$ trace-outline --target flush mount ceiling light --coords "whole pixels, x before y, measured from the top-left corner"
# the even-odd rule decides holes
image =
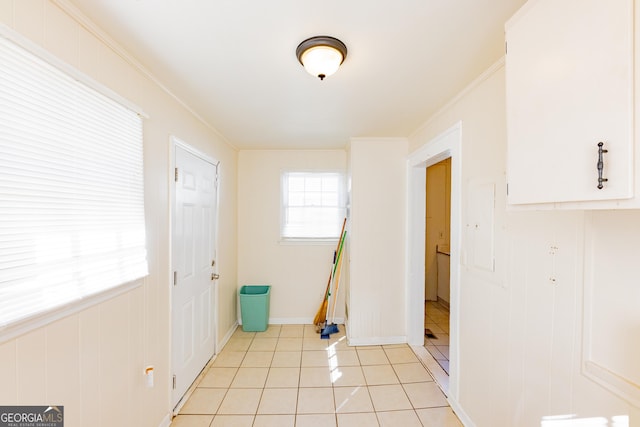
[[[308,73],[321,79],[322,80],[326,77],[335,73],[346,57],[347,53],[347,47],[343,42],[333,37],[327,36],[315,36],[302,41],[296,49],[296,55],[299,61],[304,67]]]

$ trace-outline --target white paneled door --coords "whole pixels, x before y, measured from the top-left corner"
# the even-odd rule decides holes
[[[210,161],[193,153],[181,144],[175,143],[175,186],[173,211],[172,262],[173,273],[172,298],[172,406],[176,406],[215,351],[215,287],[217,278],[215,261],[216,251],[217,187],[217,165]]]

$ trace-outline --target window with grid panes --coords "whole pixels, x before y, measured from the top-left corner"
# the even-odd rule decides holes
[[[282,240],[329,240],[338,239],[345,214],[345,196],[344,181],[342,173],[336,172],[283,172],[282,177],[282,213],[281,236]]]

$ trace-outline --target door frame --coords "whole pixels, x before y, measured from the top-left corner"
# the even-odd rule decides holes
[[[450,240],[451,261],[450,274],[450,367],[448,394],[451,400],[458,401],[459,380],[458,373],[460,287],[460,273],[462,218],[461,214],[462,188],[461,158],[462,142],[462,122],[460,121],[425,144],[408,157],[407,166],[408,181],[407,292],[407,336],[409,345],[424,346],[424,336],[425,261],[426,201],[426,168],[447,158],[451,157],[451,199]]]
[[[218,178],[220,174],[220,161],[219,161],[195,148],[185,142],[174,135],[170,135],[168,183],[169,189],[169,257],[167,279],[169,295],[169,362],[168,385],[169,400],[173,411],[180,407],[186,401],[185,397],[188,397],[192,391],[192,387],[188,389],[183,397],[175,403],[173,401],[173,389],[172,378],[174,370],[173,361],[173,347],[174,343],[173,338],[172,322],[173,308],[172,303],[173,273],[174,269],[173,260],[173,237],[175,232],[174,228],[176,188],[175,189],[176,148],[182,149],[206,162],[211,164],[216,167],[216,174]],[[219,300],[217,280],[214,281],[212,313],[212,319],[213,323],[212,327],[214,344],[213,356],[219,353],[218,334],[218,324]],[[218,256],[219,208],[220,195],[219,194],[219,182],[217,179],[216,186],[216,209],[215,222],[213,225],[215,239],[214,244],[214,250],[216,254],[216,260]],[[218,272],[219,263],[217,262],[213,272]]]

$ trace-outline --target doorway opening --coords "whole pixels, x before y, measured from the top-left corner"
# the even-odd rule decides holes
[[[425,347],[446,373],[449,372],[450,269],[450,229],[451,207],[451,158],[447,158],[426,168],[426,181],[425,264],[425,311],[424,324],[425,332],[424,343]]]
[[[460,252],[462,226],[461,221],[461,148],[462,124],[459,122],[449,129],[433,139],[410,155],[408,161],[408,269],[407,273],[408,341],[415,351],[424,354],[423,360],[442,389],[455,401],[458,396],[458,343]],[[449,158],[451,164],[449,241],[450,271],[449,303],[450,307],[449,346],[449,376],[425,348],[425,303],[427,292],[425,288],[426,268],[426,196],[427,168]]]

